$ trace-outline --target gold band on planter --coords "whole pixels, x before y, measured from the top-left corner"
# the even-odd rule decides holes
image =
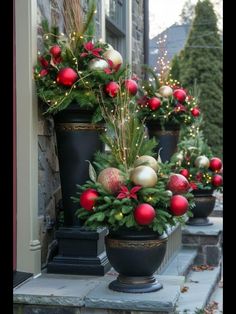
[[[134,248],[141,249],[158,247],[159,246],[167,241],[167,238],[160,240],[146,240],[142,241],[132,240],[125,240],[109,239],[108,237],[107,241],[107,245],[112,248]]]
[[[179,130],[159,130],[155,132],[156,134],[166,136],[164,135],[168,135],[177,136],[179,134]]]
[[[55,125],[58,130],[67,131],[72,131],[85,130],[89,130],[93,131],[96,130],[100,131],[104,131],[105,127],[103,125],[87,123],[59,123]]]

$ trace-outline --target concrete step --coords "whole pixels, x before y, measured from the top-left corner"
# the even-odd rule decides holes
[[[213,293],[207,306],[207,308],[215,307],[214,314],[222,314],[223,312],[223,286],[221,286],[221,282],[219,283],[218,283]]]
[[[162,275],[182,276],[186,276],[190,267],[193,263],[197,255],[197,249],[188,248],[182,247],[174,258],[159,274]]]
[[[219,265],[212,270],[196,271],[192,271],[190,272],[184,285],[186,288],[186,292],[181,293],[177,303],[176,313],[181,314],[195,314],[197,309],[203,309],[209,301],[212,294],[220,277],[221,270]]]

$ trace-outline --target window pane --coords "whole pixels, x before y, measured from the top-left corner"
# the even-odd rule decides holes
[[[125,29],[125,24],[126,20],[125,15],[125,1],[123,0],[105,0],[105,12],[107,17],[117,26],[122,30],[124,31]]]

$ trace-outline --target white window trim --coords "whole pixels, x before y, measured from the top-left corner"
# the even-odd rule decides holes
[[[23,0],[19,1],[15,0],[15,12],[16,52],[16,125],[17,137],[16,141],[17,149],[17,270],[32,273],[36,275],[41,273],[41,246],[38,239],[39,235],[38,230],[38,129],[37,100],[33,78],[33,67],[36,61],[37,55],[37,0]]]

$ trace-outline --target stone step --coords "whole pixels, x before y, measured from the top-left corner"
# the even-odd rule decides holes
[[[214,314],[219,314],[223,313],[223,285],[222,287],[221,282],[219,282],[212,294],[212,295],[209,302],[207,306],[207,308],[214,308],[214,304],[215,305]]]
[[[182,276],[186,276],[190,267],[193,263],[197,255],[197,249],[188,248],[182,247],[174,258],[159,274],[162,275]]]
[[[197,309],[203,309],[209,301],[212,294],[220,277],[221,270],[219,266],[212,270],[196,271],[192,271],[190,272],[184,285],[186,288],[186,292],[181,293],[177,303],[176,313],[181,314],[195,314]]]
[[[22,314],[36,313],[49,314],[55,313],[60,314],[114,314],[133,313],[142,314],[146,313],[151,314],[173,314],[175,310],[176,304],[180,294],[180,290],[184,283],[186,277],[180,276],[157,276],[158,281],[163,285],[162,289],[158,291],[149,293],[124,293],[112,291],[108,287],[109,283],[117,277],[113,275],[105,275],[104,277],[71,275],[49,274],[44,272],[40,277],[31,279],[29,281],[14,289],[13,293],[14,313],[17,314],[21,311]]]
[[[210,217],[210,221],[214,224],[206,226],[193,226],[187,225],[183,227],[182,232],[182,242],[185,247],[198,249],[198,254],[197,258],[195,262],[198,264],[205,264],[217,266],[220,262],[222,254],[223,232],[223,221],[222,217]]]

